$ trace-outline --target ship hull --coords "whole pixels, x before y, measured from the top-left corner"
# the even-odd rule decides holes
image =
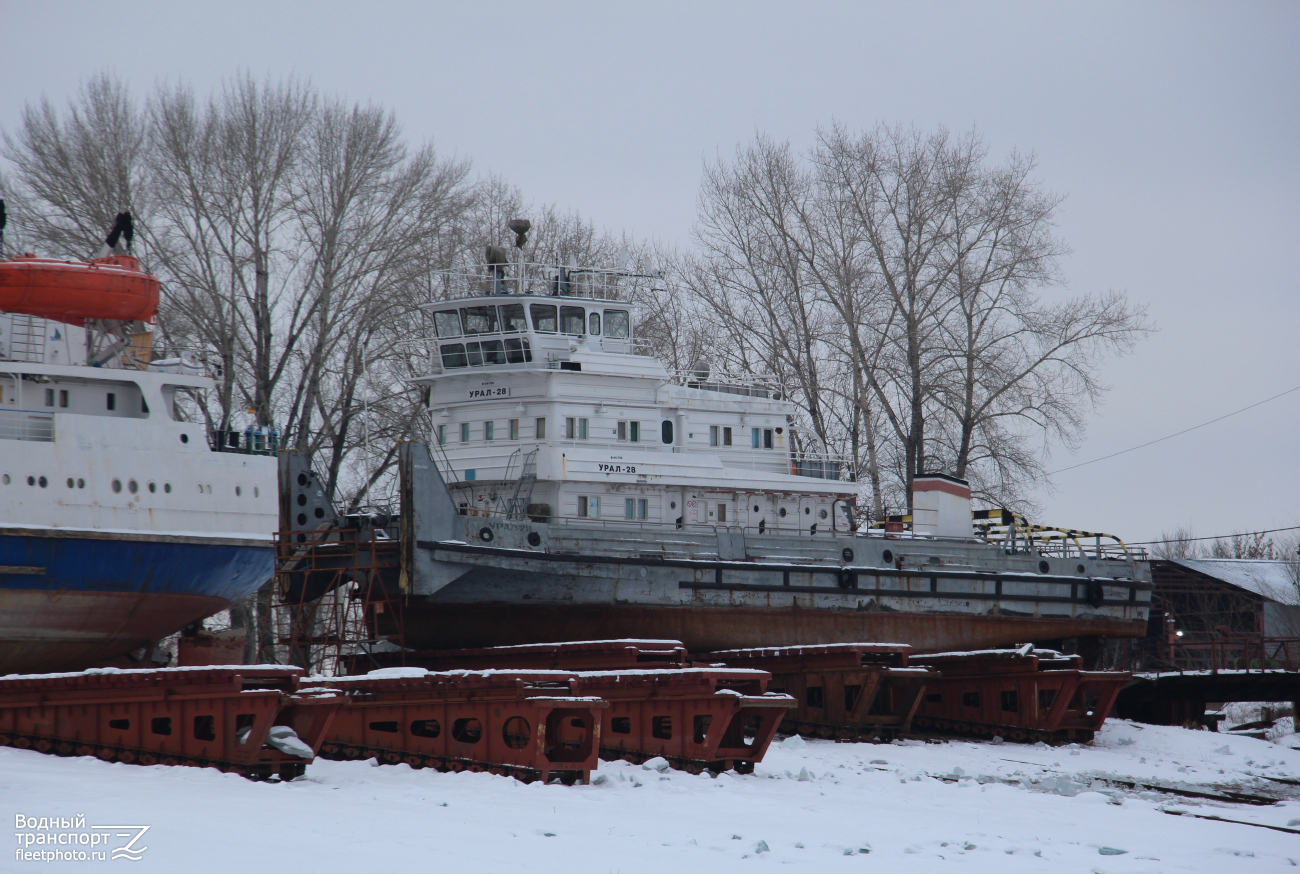
[[[0,674],[42,671],[78,670],[127,655],[252,593],[271,577],[274,551],[268,542],[181,537],[114,535],[100,533],[44,532],[0,533]]]
[[[472,648],[547,642],[624,638],[672,639],[682,641],[691,652],[741,648],[871,641],[906,643],[920,653],[987,648],[1081,637],[1141,637],[1146,623],[1111,619],[1052,618],[987,615],[931,615],[879,612],[836,611],[800,608],[714,607],[702,608],[635,605],[568,605],[462,604],[412,598],[404,610],[406,646],[418,649]]]

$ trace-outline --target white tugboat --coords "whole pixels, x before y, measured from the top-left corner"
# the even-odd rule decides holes
[[[898,641],[922,651],[991,647],[1019,642],[1143,635],[1150,598],[1149,569],[1142,557],[1090,533],[1031,530],[1003,511],[985,512],[976,538],[967,484],[939,473],[916,478],[913,513],[884,532],[857,530],[852,509],[858,489],[842,459],[804,450],[795,431],[796,407],[771,380],[731,378],[706,371],[670,372],[637,336],[638,297],[651,292],[656,278],[620,271],[508,264],[499,256],[488,266],[438,275],[443,300],[426,306],[436,331],[429,373],[414,381],[427,392],[435,446],[404,445],[400,580],[405,646],[432,649],[626,637],[682,640],[693,651],[857,641]],[[309,477],[300,474],[297,504],[309,505]],[[317,522],[303,513],[294,528],[307,531]]]

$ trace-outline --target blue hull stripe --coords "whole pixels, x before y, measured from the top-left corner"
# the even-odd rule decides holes
[[[21,567],[28,573],[0,573],[0,590],[72,591],[201,595],[234,601],[255,591],[272,577],[274,558],[272,545],[261,546],[96,539],[0,534],[0,566]]]

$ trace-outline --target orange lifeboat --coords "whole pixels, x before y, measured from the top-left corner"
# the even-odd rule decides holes
[[[151,321],[157,313],[161,283],[156,277],[141,270],[138,259],[130,255],[116,254],[86,262],[68,261],[39,258],[29,253],[22,256],[0,261],[0,311],[22,313],[81,326],[86,318],[127,321]]]

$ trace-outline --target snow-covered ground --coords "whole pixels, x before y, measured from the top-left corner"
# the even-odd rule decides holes
[[[255,783],[211,770],[134,766],[0,748],[0,816],[85,817],[87,825],[148,825],[140,861],[43,863],[0,853],[0,871],[86,870],[87,866],[127,864],[141,872],[565,872],[716,872],[756,870],[926,872],[948,869],[981,872],[1275,872],[1300,864],[1300,751],[1280,743],[1111,720],[1092,746],[1056,748],[982,742],[847,744],[789,739],[775,746],[753,775],[694,776],[621,763],[602,763],[593,786],[529,785],[485,774],[448,774],[367,763],[318,762],[291,784]],[[1189,798],[1153,791],[1150,786],[1179,787],[1211,795],[1238,792],[1281,799],[1268,806]]]

